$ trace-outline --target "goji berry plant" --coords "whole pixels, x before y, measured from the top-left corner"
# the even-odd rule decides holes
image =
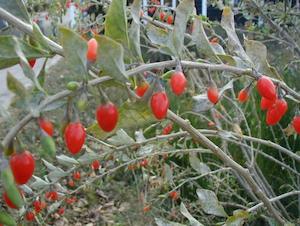
[[[36,23],[30,18],[23,1],[14,0],[0,3],[0,17],[20,31],[20,36],[8,35],[0,36],[0,70],[18,64],[31,82],[31,86],[26,86],[7,70],[7,87],[15,96],[8,109],[0,109],[5,125],[0,154],[0,160],[2,203],[0,211],[0,223],[4,225],[55,225],[61,219],[70,219],[78,211],[78,206],[95,205],[110,199],[100,189],[116,194],[123,203],[113,221],[93,222],[97,225],[138,225],[147,224],[160,226],[169,225],[299,225],[299,179],[300,115],[298,107],[300,102],[299,85],[286,78],[287,70],[271,66],[273,61],[268,62],[266,45],[245,32],[240,37],[235,26],[234,14],[229,6],[223,6],[221,23],[210,21],[206,18],[194,15],[194,0],[182,0],[175,10],[161,5],[159,1],[152,1],[148,7],[142,9],[142,0],[134,0],[129,6],[125,0],[103,1],[105,14],[93,22],[88,35],[82,32],[80,20],[73,29],[60,26],[58,36],[52,39],[44,35]],[[51,58],[56,55],[62,56],[63,67],[68,71],[68,79],[57,75],[55,87],[48,85],[47,59],[37,74],[35,69],[42,58]],[[266,15],[251,1],[243,7],[255,8],[273,29],[279,31],[281,37],[295,54],[295,61],[299,61],[300,53],[298,45],[289,34]],[[102,205],[89,215],[101,215],[110,204]],[[85,2],[75,6],[83,11]],[[57,87],[65,87],[58,92],[52,91]],[[66,7],[70,7],[71,1],[66,1]],[[92,29],[97,25],[100,33]],[[12,117],[7,114],[18,112]],[[80,198],[85,195],[87,202]],[[63,4],[59,3],[60,11]]]

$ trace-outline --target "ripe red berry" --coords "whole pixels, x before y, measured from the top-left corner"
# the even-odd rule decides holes
[[[179,197],[179,196],[178,192],[174,191],[173,191],[169,193],[169,197],[173,200],[176,201]]]
[[[140,166],[146,168],[148,165],[148,161],[149,160],[145,159],[140,162]]]
[[[210,102],[213,102],[211,103],[216,104],[218,102],[219,98],[219,93],[217,87],[214,85],[210,85],[207,90],[207,96]]]
[[[31,67],[32,68],[33,68],[36,62],[36,59],[32,59],[28,60],[28,62]]]
[[[143,212],[145,213],[149,212],[151,208],[150,205],[146,205],[145,207],[144,205]]]
[[[68,181],[68,185],[71,187],[74,187],[75,185],[74,181],[71,179]]]
[[[4,192],[2,196],[3,196],[3,200],[4,200],[7,206],[13,209],[18,209],[9,198],[6,192]]]
[[[293,127],[297,134],[300,134],[300,115],[298,115],[294,117],[292,123]]]
[[[264,97],[262,97],[261,100],[260,104],[261,110],[266,110],[270,108],[274,104],[276,100],[270,100]]]
[[[173,129],[173,125],[174,124],[170,123],[168,125],[163,128],[162,134],[165,135],[169,134],[172,130]]]
[[[74,123],[69,123],[65,130],[64,135],[64,137],[65,143],[67,147],[71,154],[75,155],[76,154],[80,151],[85,141],[86,135],[85,129],[84,128],[80,122],[72,122]]]
[[[49,191],[51,192],[46,192],[45,196],[47,200],[48,199],[50,201],[54,201],[58,200],[58,193],[55,191]]]
[[[73,179],[76,180],[80,180],[81,178],[81,173],[78,171],[77,171],[73,173]]]
[[[160,20],[163,21],[164,21],[166,14],[165,12],[160,12]]]
[[[171,25],[172,23],[173,25],[173,16],[171,15],[170,14],[167,18],[167,23]]]
[[[87,54],[86,56],[88,61],[93,62],[96,60],[97,56],[97,52],[98,44],[96,40],[96,39],[93,38],[89,40],[87,44],[88,45]]]
[[[33,202],[34,209],[36,214],[40,213],[42,209],[41,202],[42,201],[36,200]]]
[[[35,161],[32,155],[29,151],[25,151],[21,153],[16,153],[11,156],[10,163],[10,167],[14,176],[14,178],[17,184],[22,185],[22,184],[26,184],[32,176],[35,168]]]
[[[165,92],[163,91],[161,92],[157,92],[152,95],[150,103],[151,108],[152,112],[156,118],[156,119],[160,120],[165,118],[166,117],[169,106],[169,101],[167,96]]]
[[[257,89],[259,93],[261,96],[266,98],[270,100],[273,100],[277,98],[276,89],[275,85],[274,84],[270,78],[266,76],[262,76],[258,79],[257,84]]]
[[[241,90],[240,91],[238,95],[238,98],[239,102],[243,103],[247,101],[249,97],[249,89],[247,88],[245,88]]]
[[[50,136],[53,136],[54,131],[54,127],[51,121],[48,120],[43,118],[39,118],[39,120],[38,120],[40,128]]]
[[[266,121],[268,125],[274,125],[279,122],[286,112],[288,108],[287,102],[282,98],[278,99],[277,99],[273,105],[268,109],[267,114]]]
[[[144,82],[139,86],[135,89],[135,91],[136,95],[140,97],[144,96],[145,92],[148,90],[149,86],[150,85],[146,82]]]
[[[282,98],[278,99],[277,99],[275,103],[276,106],[278,111],[281,116],[284,116],[288,109],[288,106],[286,101]]]
[[[67,204],[71,204],[70,205],[76,202],[77,198],[74,196],[72,197],[66,198],[66,200],[65,200]]]
[[[173,73],[171,78],[170,81],[170,85],[172,90],[175,95],[181,95],[185,90],[187,85],[187,81],[184,75],[181,71],[177,71]]]
[[[94,170],[98,170],[100,168],[100,164],[99,160],[94,160],[91,165],[92,169]]]
[[[29,221],[34,221],[35,219],[35,214],[34,213],[30,211],[31,212],[27,212],[26,215],[26,220]]]
[[[113,103],[109,102],[107,103],[99,106],[96,111],[96,116],[98,124],[101,129],[106,132],[110,132],[116,127],[118,120],[119,115],[117,107]]]
[[[63,215],[65,211],[65,209],[66,208],[63,207],[59,208],[57,212],[59,215]]]

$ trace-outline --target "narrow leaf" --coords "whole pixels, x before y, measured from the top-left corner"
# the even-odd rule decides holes
[[[202,224],[193,217],[189,212],[183,202],[182,202],[180,206],[180,211],[189,221],[191,226],[203,226],[203,224]]]

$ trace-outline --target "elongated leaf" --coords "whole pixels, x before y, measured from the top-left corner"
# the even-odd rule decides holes
[[[14,181],[14,178],[10,168],[9,167],[2,171],[1,176],[1,177],[5,191],[8,197],[11,201],[17,208],[21,208],[23,205],[24,201],[19,190],[16,185]]]
[[[65,155],[60,155],[55,157],[57,158],[57,159],[59,163],[67,166],[80,164],[79,163],[79,162],[73,158],[69,157]]]
[[[98,53],[100,57],[97,61],[97,65],[99,66],[102,71],[103,75],[108,75],[112,77],[118,81],[125,82],[129,81],[128,80],[125,71],[125,67],[123,58],[124,54],[124,50],[122,46],[118,43],[112,39],[105,36],[97,36],[95,37],[99,44],[98,47]]]
[[[38,90],[44,93],[46,93],[45,92],[41,86],[37,77],[35,73],[29,64],[27,59],[22,50],[22,47],[18,40],[19,39],[13,38],[14,44],[14,50],[17,56],[19,57],[20,63],[21,66],[25,76],[29,78],[33,83]]]
[[[122,44],[125,49],[129,49],[128,29],[127,27],[126,6],[126,1],[124,0],[112,0],[110,6],[106,15],[105,26],[105,36],[109,37],[115,41]]]
[[[252,64],[250,59],[248,56],[243,48],[243,47],[236,33],[235,28],[234,19],[234,15],[230,7],[224,7],[222,15],[221,25],[226,32],[228,37],[228,46],[229,50],[233,55],[238,56],[243,60],[245,64],[249,65],[251,68]]]
[[[0,0],[0,7],[4,9],[13,15],[17,17],[25,22],[30,23],[30,18],[27,12],[26,6],[24,5],[24,1],[22,0]]]
[[[173,44],[177,51],[178,56],[180,56],[182,51],[184,42],[184,38],[186,30],[187,23],[190,15],[193,11],[194,5],[194,0],[182,0],[176,9],[176,14],[173,32],[172,31],[173,40]]]
[[[253,63],[255,67],[256,70],[262,73],[281,80],[283,79],[281,77],[275,68],[270,66],[267,60],[267,50],[266,46],[262,43],[258,41],[251,40],[245,39],[244,43],[246,48],[246,52],[249,57]]]
[[[203,226],[203,224],[202,224],[193,217],[189,212],[183,202],[182,202],[180,206],[180,211],[189,221],[191,226]]]
[[[22,98],[25,98],[27,94],[26,88],[25,88],[21,82],[17,79],[9,72],[7,74],[7,86],[9,90],[17,95]]]
[[[30,186],[32,189],[39,190],[44,188],[50,185],[48,182],[38,177],[34,176],[33,176],[35,180],[35,182],[33,182]]]
[[[57,170],[52,171],[48,174],[48,178],[53,182],[55,182],[64,177],[68,175],[69,173],[62,170],[63,169],[57,168]]]
[[[60,30],[61,37],[61,42],[64,50],[64,54],[66,62],[66,64],[74,75],[81,75],[85,77],[87,76],[87,60],[86,56],[87,48],[87,44],[85,40],[79,35],[75,32],[67,28],[61,27]]]
[[[135,141],[122,129],[121,129],[117,131],[115,136],[112,137],[108,139],[108,142],[116,146],[123,145],[129,145],[135,143]]]
[[[139,62],[143,62],[143,60],[140,45],[140,20],[141,0],[134,0],[133,4],[131,6],[131,14],[133,19],[129,30],[129,33],[130,47],[133,55]]]
[[[208,214],[211,214],[217,216],[223,217],[227,217],[227,215],[224,209],[219,203],[217,198],[214,192],[209,190],[203,189],[197,189],[197,193],[199,200],[204,212]]]
[[[81,157],[77,159],[81,164],[85,165],[89,164],[93,161],[97,159],[99,159],[99,154],[94,153],[96,152],[91,151],[87,151],[81,156],[79,156]]]
[[[16,39],[15,37],[11,36],[0,36],[0,50],[1,48],[0,55],[0,69],[9,67],[14,65],[20,63],[20,59],[18,55],[16,54],[15,49],[16,41],[13,39]],[[19,44],[22,51],[27,59],[34,59],[44,57],[49,57],[52,55],[47,52],[36,48],[21,40],[22,39],[17,39],[17,41]]]
[[[147,36],[153,44],[159,45],[161,49],[160,49],[163,53],[174,56],[177,55],[177,51],[173,44],[172,39],[172,33],[166,29],[163,29],[148,23],[146,27]]]
[[[0,215],[0,223],[7,226],[16,226],[17,224],[13,217],[7,213],[6,212],[2,212],[1,210]]]
[[[201,162],[200,162],[199,158],[194,154],[196,153],[191,153],[189,156],[189,160],[190,164],[193,169],[201,174],[209,173],[211,171],[210,169],[205,163]]]
[[[45,39],[44,36],[39,27],[36,23],[33,23],[33,32],[35,41],[37,41],[41,48],[48,51],[51,50],[51,49],[48,43]]]
[[[216,51],[212,47],[209,42],[208,38],[203,27],[203,24],[201,18],[202,17],[196,16],[194,22],[194,29],[192,34],[192,38],[200,52],[202,54],[209,59],[210,59],[215,62],[221,62],[221,61],[217,55]]]

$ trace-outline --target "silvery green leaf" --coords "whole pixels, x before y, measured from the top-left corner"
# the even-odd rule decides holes
[[[122,145],[129,145],[135,143],[135,141],[122,129],[121,129],[117,131],[115,136],[112,137],[108,139],[109,140],[107,141],[113,145],[117,146]]]
[[[81,156],[79,156],[81,157],[77,159],[79,163],[80,162],[82,164],[89,164],[93,161],[97,159],[99,159],[99,155],[92,151],[87,151]]]
[[[180,211],[189,221],[191,226],[203,226],[203,224],[202,224],[193,217],[189,212],[183,202],[182,202],[180,206]]]
[[[35,180],[35,182],[34,182],[29,186],[33,189],[39,190],[44,188],[50,185],[49,183],[42,179],[38,177],[34,176],[33,177]]]
[[[80,163],[79,162],[73,158],[69,157],[65,155],[60,155],[55,157],[57,158],[57,159],[60,164],[68,166],[72,165],[76,165]]]

